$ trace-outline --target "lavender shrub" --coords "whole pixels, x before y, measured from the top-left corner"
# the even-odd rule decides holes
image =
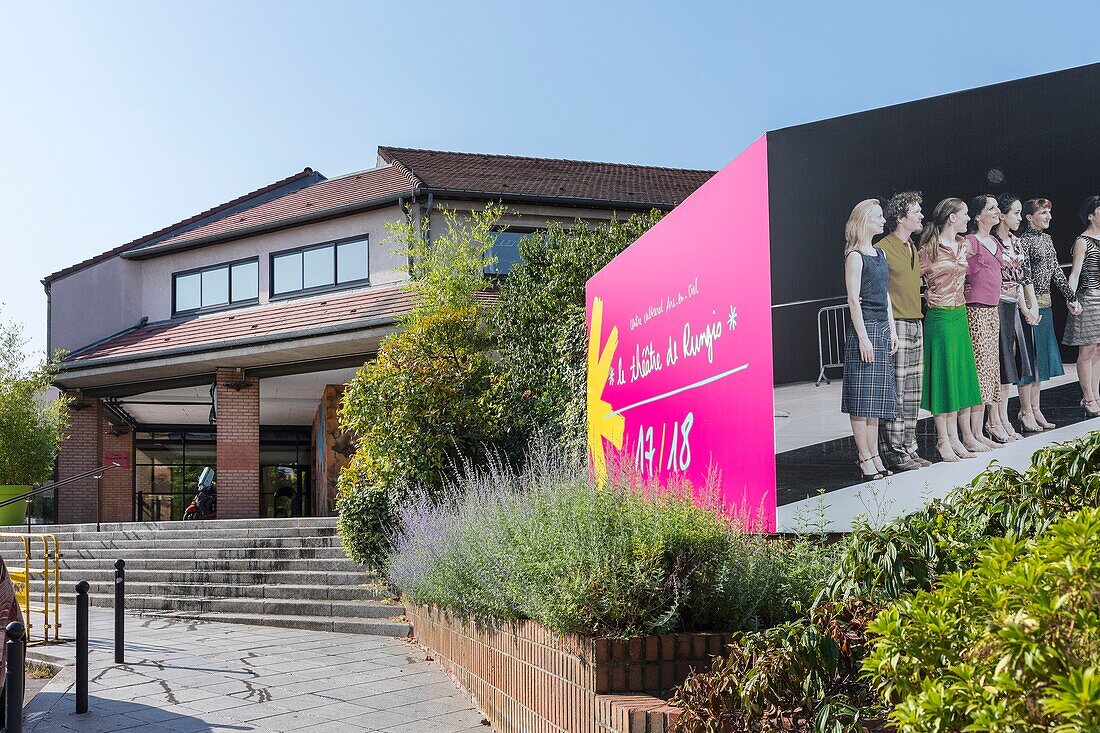
[[[557,631],[612,636],[671,633],[680,631],[753,629],[787,620],[794,609],[808,603],[817,589],[787,582],[791,560],[816,562],[827,549],[808,559],[805,542],[793,553],[791,545],[753,534],[703,501],[699,506],[686,487],[661,490],[642,486],[626,472],[620,472],[604,490],[590,485],[581,461],[545,448],[535,448],[522,472],[497,464],[479,470],[466,465],[436,498],[408,502],[400,512],[399,530],[392,538],[389,579],[413,603],[435,605],[466,617],[505,620],[532,618]]]

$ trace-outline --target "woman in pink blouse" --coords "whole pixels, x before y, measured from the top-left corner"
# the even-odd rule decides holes
[[[969,335],[964,289],[967,270],[965,243],[957,237],[966,230],[969,219],[966,203],[956,198],[949,198],[940,202],[934,209],[931,222],[925,225],[921,238],[920,258],[922,279],[926,286],[927,313],[925,320],[924,376],[921,406],[933,414],[937,432],[937,449],[942,460],[952,462],[975,456],[959,438],[957,412],[982,403],[972,345]]]
[[[981,396],[981,404],[960,410],[959,419],[964,444],[972,451],[987,451],[1001,443],[1007,443],[1010,439],[1000,422],[1000,321],[998,307],[1001,291],[1003,259],[1003,245],[991,232],[1000,221],[1001,215],[996,198],[990,194],[976,196],[970,203],[970,209],[975,213],[968,226],[966,239],[967,272],[964,289],[967,307],[968,326],[975,359]],[[987,408],[990,416],[992,440],[983,433]]]

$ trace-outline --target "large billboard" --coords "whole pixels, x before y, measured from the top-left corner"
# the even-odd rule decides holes
[[[592,470],[601,481],[611,465],[630,465],[639,476],[665,484],[686,479],[699,492],[708,484],[715,487],[728,509],[738,513],[760,530],[773,531],[775,519],[775,472],[767,141],[761,137],[587,283],[588,353],[588,444]]]

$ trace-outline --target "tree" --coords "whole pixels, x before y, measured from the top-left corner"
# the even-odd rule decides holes
[[[485,267],[493,262],[489,252],[503,207],[491,204],[483,211],[462,215],[444,209],[444,232],[429,243],[424,228],[409,221],[389,226],[395,249],[409,257],[414,269],[407,288],[413,295],[413,310],[400,320],[402,330],[384,340],[376,358],[362,367],[346,388],[340,411],[341,428],[356,438],[356,453],[338,480],[341,537],[350,556],[361,562],[380,563],[398,506],[416,489],[430,496],[442,487],[444,475],[452,465],[486,455],[499,441],[504,424],[500,374],[492,355],[493,302],[481,294],[487,286]]]
[[[65,395],[50,401],[46,396],[56,373],[56,358],[29,367],[25,351],[26,341],[21,328],[14,323],[0,324],[0,484],[21,486],[41,483],[51,476],[63,431],[68,425],[68,399]]]
[[[607,225],[591,225],[579,220],[567,228],[553,223],[545,232],[524,238],[519,245],[522,262],[514,267],[502,287],[495,329],[505,381],[503,389],[510,426],[509,443],[513,453],[521,451],[535,434],[542,433],[581,453],[585,442],[586,347],[585,282],[660,220],[663,214],[655,210],[645,214],[636,214],[625,220],[614,219]]]

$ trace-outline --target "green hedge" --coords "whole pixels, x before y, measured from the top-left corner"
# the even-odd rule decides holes
[[[709,733],[720,730],[829,732],[876,730],[875,721],[890,708],[883,699],[873,696],[867,680],[850,674],[850,665],[863,663],[866,615],[823,612],[829,608],[877,609],[940,585],[943,575],[970,570],[988,545],[1006,534],[1031,538],[1042,534],[1056,521],[1078,510],[1100,508],[1100,432],[1082,438],[1042,448],[1034,454],[1030,468],[1023,472],[994,465],[969,483],[919,511],[876,528],[864,522],[838,545],[840,557],[831,574],[826,571],[817,607],[800,620],[758,635],[746,635],[726,658],[717,660],[712,670],[691,676],[674,698],[685,708],[679,733]],[[833,649],[824,636],[852,639],[845,652],[848,666],[835,661]],[[1067,683],[1088,699],[1095,681],[1083,673]],[[1040,638],[1024,648],[1035,660],[1047,653]],[[775,670],[798,670],[802,688]],[[935,659],[927,659],[929,674],[935,674]],[[961,730],[947,727],[920,730]],[[1004,728],[1025,731],[1045,728]]]
[[[955,730],[1012,732],[1039,731],[1100,731],[1100,510],[1089,509],[1058,522],[1036,540],[1010,538],[993,540],[980,556],[974,569],[941,577],[936,590],[905,598],[883,611],[870,625],[872,651],[863,665],[883,701],[897,705],[889,717],[901,733],[932,733]]]

